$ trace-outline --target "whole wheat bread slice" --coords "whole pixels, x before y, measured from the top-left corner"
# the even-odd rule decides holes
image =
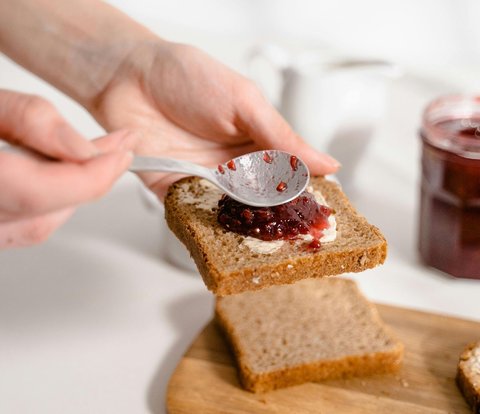
[[[243,242],[246,237],[225,230],[217,221],[216,205],[221,195],[217,189],[204,180],[190,177],[181,180],[171,186],[165,200],[165,213],[167,222],[170,228],[189,250],[208,289],[220,296],[261,289],[267,286],[292,283],[308,277],[321,277],[342,274],[348,272],[360,272],[383,263],[386,257],[387,243],[379,230],[356,212],[338,185],[321,177],[313,177],[310,182],[314,190],[320,190],[330,207],[334,209],[337,223],[337,237],[333,242],[323,243],[321,248],[316,251],[305,247],[305,243],[286,241],[280,249],[270,254],[259,253],[251,250]]]
[[[456,380],[459,387],[467,402],[471,407],[475,414],[480,414],[480,342],[469,344],[460,357],[457,372]]]
[[[390,333],[381,320],[375,307],[364,298],[353,281],[341,278],[325,279],[308,279],[292,285],[270,287],[259,292],[246,292],[216,299],[216,319],[226,336],[233,349],[242,385],[249,391],[262,392],[311,381],[394,372],[399,368],[403,355],[403,345]]]

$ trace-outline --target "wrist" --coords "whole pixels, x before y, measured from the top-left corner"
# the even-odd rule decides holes
[[[85,0],[67,3],[63,0],[4,0],[5,6],[0,14],[0,48],[11,58],[67,94],[87,108],[107,86],[118,69],[138,45],[147,42],[158,41],[157,37],[147,29],[108,4],[97,0]]]
[[[56,85],[88,110],[92,108],[113,82],[124,72],[135,66],[135,59],[139,53],[153,43],[162,42],[157,36],[144,27],[120,13],[120,16],[110,15],[101,24],[97,24],[94,30],[87,30],[84,38],[77,39],[72,48],[72,66],[77,65],[73,71],[75,76],[70,77],[71,72],[67,71],[61,76],[65,86]]]
[[[92,42],[90,49],[80,51],[85,57],[80,59],[84,65],[80,70],[86,76],[80,76],[80,81],[77,85],[69,81],[71,90],[67,93],[88,110],[92,111],[101,101],[111,86],[131,75],[148,57],[146,51],[153,44],[163,41],[146,30],[132,31],[130,35],[126,33],[119,37],[113,36]]]
[[[117,105],[119,101],[118,97],[121,96],[120,100],[127,104],[124,100],[129,93],[138,93],[140,89],[146,96],[150,96],[148,85],[152,70],[158,73],[161,69],[161,62],[168,61],[169,57],[176,44],[160,38],[149,32],[142,36],[131,37],[124,45],[122,51],[112,58],[116,63],[108,65],[107,72],[103,72],[104,80],[101,87],[97,88],[95,93],[81,103],[100,124],[108,131],[113,130],[122,121],[114,117],[112,120],[110,108]]]

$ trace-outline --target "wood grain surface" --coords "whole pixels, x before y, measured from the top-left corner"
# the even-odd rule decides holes
[[[170,414],[238,414],[267,413],[271,414],[356,413],[360,414],[385,413],[393,414],[400,413],[416,414],[471,413],[454,382],[458,357],[467,343],[480,339],[480,323],[476,322],[384,305],[377,305],[383,319],[404,343],[406,348],[404,363],[401,371],[396,374],[306,384],[274,391],[264,394],[254,394],[243,390],[239,385],[234,360],[220,331],[214,322],[210,322],[198,336],[180,362],[170,380],[167,392],[167,409]]]

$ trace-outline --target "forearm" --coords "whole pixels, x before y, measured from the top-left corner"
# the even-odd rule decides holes
[[[62,0],[0,0],[0,50],[21,65],[38,75],[88,108],[109,84],[115,72],[129,54],[142,43],[158,40],[151,32],[108,4],[97,0],[68,1]]]

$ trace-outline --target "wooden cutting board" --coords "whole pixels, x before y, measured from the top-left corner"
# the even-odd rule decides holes
[[[284,414],[343,413],[368,414],[377,413],[388,414],[405,413],[410,414],[471,413],[455,384],[456,365],[460,354],[467,343],[480,339],[480,323],[384,305],[377,305],[384,322],[390,325],[405,345],[406,351],[402,370],[397,374],[305,384],[258,395],[243,390],[238,382],[233,358],[218,328],[213,321],[204,328],[180,362],[170,380],[167,392],[167,407],[169,414],[254,414],[259,413]]]

